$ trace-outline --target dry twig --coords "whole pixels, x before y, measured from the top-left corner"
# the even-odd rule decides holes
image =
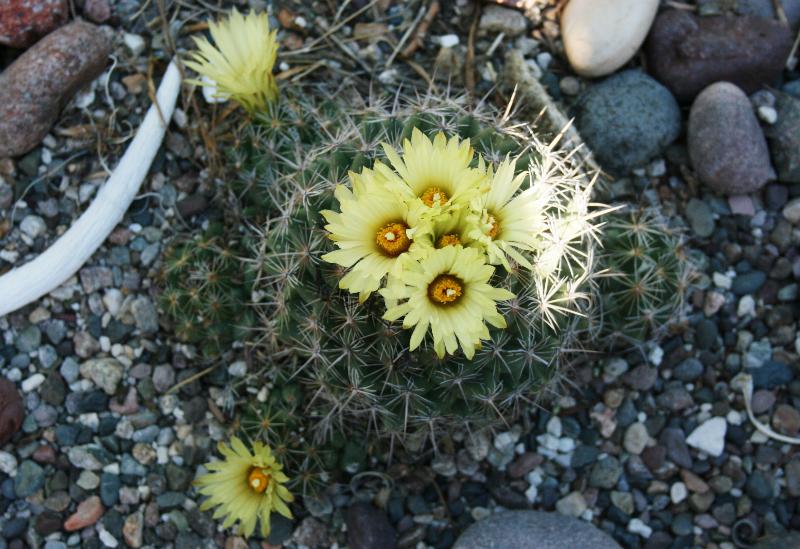
[[[419,24],[408,46],[400,54],[402,58],[407,58],[414,54],[416,50],[422,47],[429,28],[439,11],[441,7],[438,0],[432,0],[427,12]]]

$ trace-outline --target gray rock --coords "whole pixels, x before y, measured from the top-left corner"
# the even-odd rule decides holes
[[[507,36],[517,36],[527,31],[528,19],[519,11],[495,5],[488,5],[483,10],[479,24],[479,29],[486,32],[495,33],[503,33]]]
[[[590,524],[581,520],[559,514],[536,511],[511,511],[494,515],[471,526],[461,535],[452,549],[563,549],[567,547],[590,547],[594,549],[619,549],[619,545],[609,536]]]
[[[41,332],[37,326],[30,326],[19,333],[15,341],[15,345],[20,352],[25,353],[29,353],[37,349],[41,342]]]
[[[19,498],[24,498],[32,495],[42,488],[44,481],[44,471],[39,465],[34,462],[29,460],[25,460],[19,466],[17,470],[17,475],[14,480],[14,491]]]
[[[608,456],[596,462],[592,468],[589,481],[590,486],[600,488],[611,489],[615,487],[623,471],[620,463],[618,459],[612,456]]]
[[[397,547],[397,533],[388,520],[386,513],[367,503],[355,503],[347,509],[346,520],[348,535],[348,543],[351,549],[364,549],[381,548],[392,549]]]
[[[713,83],[725,81],[730,82],[751,93],[780,76],[792,45],[792,33],[776,20],[768,20],[761,17],[746,16],[736,17],[700,17],[682,10],[665,10],[656,18],[646,44],[648,67],[656,78],[667,86],[681,102],[689,102],[706,87]]]
[[[134,317],[137,328],[144,334],[151,334],[158,331],[158,314],[155,307],[150,299],[143,296],[136,299],[131,306],[132,313]]]
[[[677,103],[666,88],[642,72],[635,70],[627,70],[611,77],[587,90],[580,98],[576,106],[576,123],[578,130],[590,146],[603,167],[611,171],[622,174],[642,165],[661,153],[663,149],[677,138],[681,129],[681,114]]]
[[[118,385],[124,373],[124,369],[121,363],[113,358],[101,358],[87,361],[80,366],[80,372],[83,377],[90,379],[108,395],[113,395],[116,391]]]
[[[684,382],[689,382],[693,381],[702,375],[704,368],[702,363],[695,358],[688,358],[680,363],[673,371],[674,378]]]
[[[708,87],[697,97],[691,109],[688,128],[688,149],[693,166],[701,181],[718,193],[729,195],[745,194],[759,190],[769,180],[776,176],[770,162],[766,140],[752,109],[751,103],[742,90],[727,82],[719,82]]]
[[[685,210],[685,214],[694,232],[698,237],[705,238],[710,237],[714,230],[715,222],[711,209],[704,201],[696,198],[691,198],[687,204]]]
[[[800,183],[800,100],[784,93],[777,93],[776,109],[778,114],[778,121],[767,130],[772,158],[780,181],[788,183]]]

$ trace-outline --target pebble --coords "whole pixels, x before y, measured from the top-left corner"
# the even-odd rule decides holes
[[[114,395],[121,380],[124,372],[124,368],[120,362],[113,358],[101,358],[85,361],[80,367],[80,374],[84,377],[90,379],[108,395]]]
[[[18,467],[16,476],[14,479],[14,491],[17,496],[21,498],[25,498],[34,494],[40,490],[44,485],[45,477],[43,468],[34,462],[29,460],[24,460]]]
[[[71,532],[81,530],[96,523],[104,513],[104,509],[99,496],[91,496],[79,504],[76,510],[64,523],[64,528],[67,532]]]
[[[479,30],[490,33],[503,33],[509,37],[519,36],[527,30],[528,20],[522,12],[496,5],[488,5],[484,7],[479,24]]]
[[[695,358],[688,358],[680,363],[673,371],[673,376],[677,379],[684,382],[690,382],[695,380],[702,375],[704,368],[702,363]]]
[[[397,533],[388,520],[386,513],[367,503],[355,503],[348,508],[345,518],[348,535],[348,543],[351,549],[370,549],[379,547],[389,549],[397,548]]]
[[[622,467],[618,459],[612,456],[608,456],[597,461],[591,470],[589,481],[590,486],[600,488],[611,489],[615,487],[622,473]]]
[[[108,0],[85,0],[82,9],[83,14],[90,20],[96,23],[104,23],[111,18],[111,9]]]
[[[646,427],[643,423],[637,422],[630,425],[627,429],[624,436],[623,445],[626,451],[635,455],[640,455],[647,445],[650,438]]]
[[[779,180],[786,183],[800,183],[800,130],[800,100],[784,93],[777,93],[777,97],[775,113],[776,119],[772,127],[767,130],[772,158]]]
[[[13,48],[27,48],[38,40],[66,22],[69,16],[69,8],[66,0],[4,0],[0,7],[0,46],[9,46]]]
[[[111,47],[110,40],[104,32],[89,23],[78,21],[66,25],[49,34],[20,56],[0,74],[0,157],[12,157],[28,152],[39,144],[57,118],[62,108],[77,90],[98,76],[105,66]]]
[[[610,74],[626,64],[636,53],[644,41],[657,12],[659,0],[570,0],[561,15],[561,33],[567,58],[575,72],[585,77],[596,77]]]
[[[627,530],[632,533],[636,534],[646,539],[650,538],[653,532],[652,528],[650,527],[640,519],[634,518],[628,523]]]
[[[785,404],[780,404],[775,410],[772,417],[772,424],[775,430],[786,435],[795,436],[800,432],[800,413],[792,406]]]
[[[670,488],[670,498],[673,504],[678,504],[685,500],[688,496],[688,490],[686,486],[683,482],[675,482]]]
[[[749,369],[748,372],[752,377],[755,389],[773,389],[780,386],[789,384],[794,378],[794,374],[791,368],[784,363],[771,360],[768,360],[759,367]]]
[[[41,217],[34,215],[29,215],[24,218],[20,224],[20,230],[26,235],[32,239],[34,239],[46,232],[47,227],[44,221]]]
[[[767,278],[763,272],[759,271],[753,271],[739,275],[732,281],[731,290],[735,295],[740,296],[754,294],[760,290],[765,283]]]
[[[687,204],[685,210],[685,214],[691,226],[694,233],[701,238],[707,238],[712,235],[715,227],[715,221],[711,210],[705,201],[695,198],[691,198]]]
[[[782,210],[782,214],[788,221],[794,225],[800,225],[800,197],[791,200],[784,206]]]
[[[766,140],[754,114],[749,100],[742,90],[727,82],[719,82],[708,87],[698,96],[691,108],[688,129],[688,147],[693,167],[701,181],[720,194],[730,195],[745,194],[758,190],[776,176],[770,162]]]
[[[686,440],[687,445],[703,451],[712,456],[717,457],[721,456],[724,450],[725,442],[725,435],[727,431],[727,423],[725,419],[721,417],[715,417],[706,421],[693,430]]]
[[[581,135],[587,142],[601,164],[612,172],[624,174],[635,168],[643,166],[677,138],[681,130],[681,115],[678,105],[667,89],[645,74],[637,70],[625,70],[587,89],[580,97],[576,105],[576,125]]]
[[[656,78],[667,86],[681,102],[689,102],[706,87],[717,82],[730,82],[750,94],[776,79],[781,73],[792,44],[792,33],[778,21],[749,16],[733,17],[699,17],[685,10],[664,10],[655,20],[646,45],[648,66]]]
[[[575,491],[557,501],[556,506],[556,510],[563,515],[574,517],[580,517],[585,512],[588,507],[584,496],[579,492]]]

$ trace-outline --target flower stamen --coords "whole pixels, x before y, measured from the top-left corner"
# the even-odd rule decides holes
[[[453,246],[462,244],[460,238],[458,234],[444,234],[436,241],[435,248],[442,248],[448,246]]]
[[[488,219],[488,223],[490,227],[488,232],[488,236],[493,239],[498,235],[499,231],[499,222],[497,218],[493,214],[489,214]]]
[[[449,199],[448,195],[440,187],[432,186],[426,189],[419,198],[429,207],[433,207],[434,203],[438,203],[440,205],[446,204]]]
[[[436,277],[428,286],[428,296],[434,304],[441,305],[452,305],[463,295],[463,284],[459,279],[451,275],[442,274]]]
[[[271,475],[264,469],[253,467],[248,476],[248,486],[255,492],[261,494],[266,490],[270,482]]]
[[[409,227],[405,223],[399,222],[393,222],[384,226],[377,231],[376,243],[382,252],[389,257],[396,257],[407,251],[410,246],[411,242],[406,232]]]

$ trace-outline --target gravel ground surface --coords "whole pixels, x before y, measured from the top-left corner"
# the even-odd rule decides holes
[[[72,280],[34,305],[0,319],[0,374],[15,387],[0,386],[0,403],[18,388],[25,412],[20,432],[0,450],[0,547],[276,547],[341,547],[398,533],[400,548],[452,547],[461,530],[501,508],[551,510],[596,524],[624,547],[745,547],[758,538],[800,529],[800,457],[794,447],[763,437],[748,421],[742,395],[730,382],[742,370],[754,375],[754,414],[780,432],[795,437],[800,431],[800,349],[798,287],[800,276],[800,147],[787,148],[783,137],[800,134],[800,82],[797,71],[784,70],[777,80],[782,88],[756,87],[745,100],[725,99],[729,115],[710,130],[713,135],[736,133],[742,155],[753,155],[763,141],[765,158],[753,158],[742,169],[774,168],[780,178],[749,195],[728,197],[698,179],[731,145],[686,139],[686,129],[704,123],[701,108],[692,109],[638,70],[622,72],[598,85],[573,73],[564,55],[556,1],[531,1],[525,11],[485,5],[477,18],[467,0],[444,2],[411,62],[397,54],[399,41],[429,3],[293,1],[270,5],[283,47],[278,66],[285,80],[371,76],[388,92],[401,83],[471,89],[479,97],[499,83],[505,51],[515,49],[584,135],[599,162],[617,175],[608,197],[656,206],[686,231],[698,271],[686,315],[664,340],[644,350],[595,359],[578,365],[564,394],[506,430],[475,436],[454,432],[441,452],[330,488],[323,498],[298,506],[295,521],[276,521],[269,542],[241,540],[219,530],[210,513],[199,513],[191,480],[231,427],[221,392],[229,379],[242,375],[242,350],[232,349],[209,375],[195,377],[209,366],[192,347],[178,343],[156,305],[161,253],[174,235],[197,230],[222,214],[214,200],[224,185],[211,143],[215,121],[227,116],[225,105],[209,105],[187,86],[162,149],[138,198],[105,244]],[[87,207],[138,126],[173,48],[163,31],[169,27],[180,52],[191,46],[188,37],[202,22],[233,3],[189,1],[84,0],[84,16],[110,27],[112,59],[98,78],[81,88],[37,148],[19,157],[0,160],[0,274],[42,252]],[[681,4],[687,13],[711,14],[737,6],[738,14],[764,14],[772,2],[699,1]],[[639,69],[668,54],[652,43],[626,67]],[[615,138],[632,131],[640,148],[623,152]],[[0,68],[9,64],[19,53],[0,46]],[[797,1],[783,1],[787,18],[800,13]],[[253,0],[238,7],[266,8],[268,2]],[[368,500],[378,507],[350,507]]]

